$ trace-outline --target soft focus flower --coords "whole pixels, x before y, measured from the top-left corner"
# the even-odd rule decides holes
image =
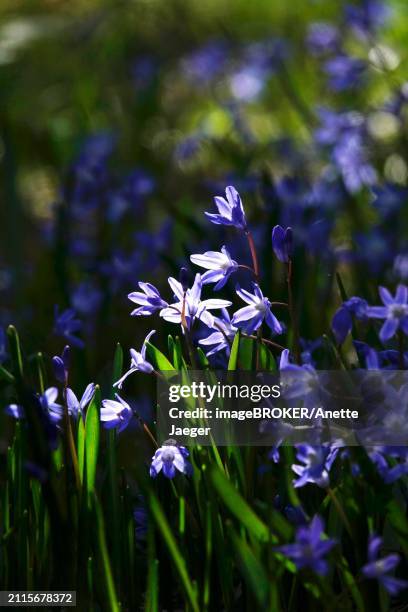
[[[94,314],[99,308],[101,304],[103,296],[102,291],[96,287],[94,283],[90,281],[83,281],[75,287],[71,294],[71,301],[73,306],[78,313],[85,316]]]
[[[336,51],[338,47],[340,39],[339,32],[337,28],[329,23],[325,22],[315,22],[310,25],[307,37],[307,44],[309,48],[314,55],[321,55]]]
[[[206,337],[199,340],[199,345],[206,347],[213,347],[206,351],[207,357],[224,350],[229,356],[230,350],[230,346],[238,330],[239,329],[232,324],[228,311],[226,309],[222,309],[222,318],[214,317],[214,327],[218,330],[212,332]]]
[[[333,463],[338,453],[339,448],[331,445],[312,446],[308,444],[296,444],[297,453],[296,458],[304,465],[292,464],[292,470],[300,477],[294,481],[294,488],[302,487],[308,483],[314,483],[321,487],[325,487],[329,486],[329,473]]]
[[[186,448],[182,446],[178,446],[174,440],[169,440],[156,451],[152,459],[150,470],[150,476],[154,478],[162,471],[163,475],[170,479],[174,478],[176,474],[176,470],[184,474],[189,475],[192,473],[192,467],[187,458],[189,454]]]
[[[366,578],[377,579],[381,585],[385,588],[390,595],[396,595],[401,591],[408,587],[408,581],[396,578],[389,575],[398,565],[400,558],[398,554],[390,554],[378,560],[379,551],[382,544],[382,538],[378,536],[372,535],[369,540],[368,547],[368,563],[362,567],[362,572]]]
[[[52,359],[52,363],[54,371],[54,374],[57,380],[62,383],[66,383],[68,379],[70,359],[70,348],[67,344],[63,350],[61,356],[54,356]]]
[[[129,424],[132,418],[133,414],[132,410],[128,403],[123,400],[118,394],[114,394],[117,400],[106,399],[102,401],[100,416],[103,426],[107,429],[111,429],[116,428],[119,433],[125,429]]]
[[[197,265],[208,270],[201,276],[203,284],[216,283],[214,290],[219,290],[225,285],[230,275],[238,270],[238,263],[232,259],[226,247],[222,245],[221,252],[212,251],[208,251],[202,254],[194,254],[190,256],[190,260]]]
[[[2,364],[8,357],[7,342],[7,338],[5,330],[0,325],[0,364]]]
[[[22,406],[13,403],[6,406],[4,410],[6,414],[7,414],[18,420],[23,419],[25,416],[24,410]]]
[[[357,86],[360,82],[361,78],[366,66],[362,60],[351,57],[343,53],[327,60],[324,65],[324,69],[329,79],[329,85],[336,91],[342,91]]]
[[[140,292],[135,291],[128,295],[128,299],[135,303],[141,305],[131,312],[131,316],[151,315],[158,310],[164,308],[169,305],[161,297],[156,287],[149,283],[139,282],[138,285],[141,290]]]
[[[328,570],[328,564],[325,558],[328,553],[337,542],[332,539],[323,539],[324,525],[323,521],[317,514],[311,522],[309,526],[301,526],[297,529],[295,543],[281,546],[275,549],[282,553],[293,561],[298,569],[309,568],[321,575],[325,575]]]
[[[279,261],[283,263],[288,263],[292,256],[293,244],[293,235],[292,228],[288,226],[285,230],[281,225],[276,225],[272,231],[272,246],[275,254]]]
[[[333,317],[331,325],[332,330],[338,344],[342,344],[345,340],[348,334],[351,332],[353,323],[353,316],[358,320],[367,320],[367,311],[368,305],[365,300],[356,296],[354,296],[344,302],[341,307],[337,310]]]
[[[395,258],[393,268],[394,272],[400,280],[404,281],[408,281],[408,254],[400,254]]]
[[[390,11],[390,7],[380,0],[363,0],[357,4],[348,4],[345,8],[345,16],[347,24],[353,28],[357,34],[365,38],[368,35],[373,35],[376,29],[384,25],[387,17]]]
[[[71,388],[67,388],[66,394],[66,398],[68,410],[69,414],[76,418],[80,415],[83,416],[84,411],[91,401],[95,391],[95,384],[90,382],[87,386],[80,400],[79,401],[77,397]]]
[[[241,199],[236,189],[232,186],[228,186],[225,191],[226,195],[226,199],[217,195],[214,200],[218,210],[218,214],[216,214],[205,212],[205,214],[214,224],[232,226],[241,230],[246,230],[247,224]]]
[[[154,370],[153,366],[146,360],[146,346],[149,341],[151,337],[156,331],[152,329],[146,337],[142,345],[141,351],[139,352],[134,349],[130,349],[130,353],[131,359],[130,368],[119,380],[115,382],[113,386],[121,389],[124,381],[129,375],[137,371],[149,374]]]
[[[82,322],[76,318],[76,312],[72,309],[66,309],[60,313],[58,306],[55,306],[54,317],[54,331],[56,335],[64,337],[69,343],[78,348],[84,348],[85,345],[83,340],[74,335],[82,329]]]
[[[174,292],[175,296],[178,301],[161,310],[160,316],[171,323],[183,324],[184,319],[188,329],[191,329],[195,319],[199,319],[210,327],[214,327],[214,320],[212,315],[207,311],[211,310],[225,308],[231,305],[230,301],[219,299],[213,299],[201,300],[201,295],[203,283],[201,275],[197,273],[193,286],[184,290],[182,284],[171,276],[168,283]]]
[[[280,334],[283,330],[281,325],[277,319],[273,314],[271,310],[271,303],[268,298],[264,297],[262,292],[257,283],[253,283],[254,295],[244,289],[238,288],[236,292],[242,300],[248,304],[234,313],[232,320],[232,324],[242,328],[246,333],[251,334],[259,328],[264,320],[270,328],[274,334]]]
[[[333,158],[341,173],[347,190],[351,193],[355,193],[360,190],[363,186],[370,186],[375,183],[377,176],[376,172],[372,165],[367,161],[367,151],[361,134],[355,131],[350,133],[345,133],[333,149]]]
[[[385,342],[394,336],[399,328],[406,334],[408,334],[408,287],[401,284],[397,286],[395,297],[384,287],[379,287],[379,293],[384,306],[372,307],[368,308],[367,313],[370,318],[386,319],[380,331],[379,335],[382,342]]]

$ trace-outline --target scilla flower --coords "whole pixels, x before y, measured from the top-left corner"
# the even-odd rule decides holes
[[[226,309],[222,309],[222,318],[214,317],[214,326],[217,331],[213,331],[205,338],[198,341],[201,346],[210,347],[206,353],[207,357],[224,350],[225,350],[229,356],[230,350],[230,346],[238,330],[239,329],[232,324],[228,311]]]
[[[401,591],[408,587],[408,583],[406,580],[398,579],[388,574],[395,569],[400,560],[399,554],[391,554],[378,560],[379,550],[382,544],[382,538],[377,536],[371,536],[368,545],[368,563],[362,567],[362,572],[366,578],[373,579],[377,579],[388,592],[391,595],[396,595]]]
[[[401,329],[404,333],[408,335],[408,287],[404,285],[399,284],[394,298],[385,287],[379,287],[379,293],[384,306],[372,307],[368,308],[367,313],[370,318],[386,319],[381,328],[379,335],[382,342],[385,342],[394,336],[398,329]]]
[[[201,300],[201,295],[203,283],[201,275],[197,273],[193,286],[185,290],[180,282],[170,276],[169,283],[174,292],[175,296],[178,301],[161,310],[160,316],[171,323],[182,324],[184,320],[190,330],[195,319],[199,319],[210,327],[214,327],[214,319],[209,310],[225,308],[231,305],[230,301],[219,299],[213,299]]]
[[[153,329],[146,337],[144,341],[140,352],[139,352],[132,348],[130,351],[131,359],[130,368],[119,380],[115,382],[113,386],[121,389],[124,381],[128,376],[137,371],[149,374],[153,371],[153,367],[146,359],[146,345],[147,343],[155,332]]]
[[[166,307],[168,304],[161,297],[155,286],[149,283],[139,282],[138,285],[141,290],[140,292],[135,291],[128,295],[128,299],[140,306],[131,312],[131,316],[145,316],[150,315],[159,310]]]
[[[103,426],[107,429],[117,428],[118,433],[119,432],[123,431],[129,424],[132,418],[133,414],[132,410],[128,403],[121,398],[118,394],[115,394],[116,400],[106,399],[102,401],[100,416]]]
[[[279,261],[283,263],[288,263],[292,255],[293,245],[293,234],[292,229],[288,226],[285,230],[281,225],[276,225],[272,231],[272,246],[275,254]]]
[[[329,473],[333,463],[337,456],[339,448],[331,445],[312,446],[308,444],[296,444],[297,452],[296,458],[304,465],[292,464],[292,470],[300,477],[294,483],[294,487],[298,488],[310,483],[314,483],[321,487],[329,487]]]
[[[216,283],[214,290],[219,290],[225,285],[230,275],[238,270],[238,263],[232,259],[226,247],[222,245],[221,252],[208,251],[203,254],[194,254],[190,256],[190,260],[197,265],[208,270],[202,276],[202,280],[203,284]]]
[[[80,400],[79,401],[77,397],[71,388],[67,388],[66,394],[66,398],[68,410],[69,414],[75,417],[77,419],[79,415],[83,415],[84,411],[91,401],[95,390],[95,384],[90,382],[87,386]]]
[[[205,214],[213,224],[232,226],[241,230],[246,230],[247,224],[245,214],[240,196],[236,189],[232,186],[228,186],[226,189],[226,198],[215,196],[214,201],[218,210],[218,214],[214,214],[206,212]]]
[[[236,292],[248,305],[240,309],[233,315],[232,324],[242,328],[246,333],[251,334],[259,328],[264,320],[268,325],[274,334],[280,334],[283,330],[281,325],[277,319],[273,314],[271,310],[271,303],[268,298],[264,297],[260,287],[255,283],[253,283],[254,295],[244,289],[238,288]]]
[[[178,446],[175,440],[170,439],[161,446],[155,453],[152,459],[150,470],[150,476],[154,478],[162,471],[163,475],[171,480],[176,474],[176,470],[184,474],[189,475],[192,473],[192,467],[187,458],[189,454],[186,448],[182,446]]]
[[[323,539],[324,524],[322,519],[317,514],[311,522],[309,526],[300,526],[296,532],[296,539],[294,543],[281,546],[276,549],[293,561],[298,569],[309,568],[321,575],[325,575],[328,570],[328,564],[325,558],[324,558],[336,543],[334,539]]]

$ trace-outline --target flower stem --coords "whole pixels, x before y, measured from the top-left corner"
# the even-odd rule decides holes
[[[249,247],[250,249],[253,266],[253,271],[256,278],[256,281],[259,282],[259,267],[257,255],[255,246],[252,234],[248,229],[246,233],[247,238]]]

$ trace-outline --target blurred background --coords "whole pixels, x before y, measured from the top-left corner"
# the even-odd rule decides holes
[[[43,349],[51,355],[60,352],[66,342],[76,345],[82,373],[103,371],[117,341],[137,348],[153,323],[145,319],[131,320],[127,293],[141,280],[154,282],[169,300],[167,281],[192,254],[229,243],[232,253],[245,263],[246,249],[236,236],[206,222],[202,211],[213,209],[212,198],[231,184],[240,190],[262,260],[264,288],[271,299],[278,299],[285,281],[270,252],[270,230],[276,222],[294,226],[297,251],[297,293],[303,321],[302,334],[307,340],[326,331],[340,297],[333,289],[334,271],[341,269],[351,295],[357,284],[366,299],[376,299],[376,281],[389,282],[408,277],[408,259],[406,255],[407,113],[408,90],[407,75],[408,4],[403,0],[350,2],[326,1],[161,0],[113,1],[2,0],[0,11],[0,156],[1,188],[0,324],[16,323],[24,336],[27,350]]]

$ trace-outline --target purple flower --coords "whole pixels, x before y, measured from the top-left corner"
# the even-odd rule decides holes
[[[117,428],[118,433],[122,432],[129,424],[132,418],[133,414],[132,410],[128,403],[123,400],[118,394],[114,394],[118,401],[107,399],[102,401],[100,416],[102,422],[105,429],[110,429]]]
[[[292,228],[288,226],[285,230],[281,225],[276,225],[272,231],[272,246],[275,254],[279,261],[283,263],[288,263],[292,256],[293,246],[293,235]]]
[[[71,301],[74,308],[82,315],[93,315],[99,308],[101,304],[103,295],[101,291],[90,281],[84,281],[77,285],[71,294]]]
[[[311,51],[315,55],[322,55],[327,53],[336,51],[339,44],[339,33],[336,27],[326,22],[317,22],[311,24],[308,31],[307,40],[307,44]]]
[[[368,544],[368,563],[362,567],[362,572],[366,578],[373,579],[377,579],[390,595],[394,596],[408,587],[408,581],[395,578],[389,575],[398,565],[400,558],[398,554],[391,554],[378,560],[379,551],[382,544],[382,538],[371,534]]]
[[[329,85],[336,91],[342,91],[357,86],[360,82],[363,73],[365,69],[365,63],[361,60],[349,56],[345,54],[340,54],[324,62],[324,69],[329,78]]]
[[[352,317],[354,316],[359,320],[367,320],[367,311],[368,305],[366,300],[353,295],[349,300],[345,301],[342,305],[336,312],[333,317],[331,325],[332,330],[338,344],[342,344],[352,329],[353,321]]]
[[[175,296],[178,301],[161,310],[160,316],[169,322],[179,324],[183,323],[182,318],[185,319],[188,329],[191,329],[195,319],[199,319],[210,327],[214,327],[214,319],[209,310],[225,308],[231,305],[230,301],[218,299],[213,299],[201,300],[201,293],[203,284],[201,275],[197,273],[193,286],[184,290],[182,284],[171,276],[169,279],[169,286],[173,289]]]
[[[18,420],[25,418],[24,408],[21,406],[17,404],[10,404],[5,407],[5,413],[14,418]]]
[[[209,82],[218,75],[224,68],[227,58],[227,47],[223,41],[212,40],[207,43],[198,49],[194,51],[187,57],[183,61],[183,67],[186,74],[192,81],[197,81],[200,85],[204,82]]]
[[[134,349],[130,349],[130,353],[131,359],[130,368],[119,380],[115,382],[113,386],[121,389],[124,381],[129,375],[137,371],[149,374],[154,370],[153,366],[146,360],[146,346],[149,341],[151,337],[155,332],[153,329],[146,337],[142,345],[141,351],[139,352]]]
[[[377,177],[376,172],[372,165],[367,160],[367,154],[362,135],[356,131],[351,132],[346,132],[335,146],[333,152],[333,158],[342,175],[345,186],[350,193],[354,193],[360,190],[364,185],[370,186],[375,182]]]
[[[208,251],[203,254],[194,254],[190,256],[190,260],[197,265],[208,270],[202,276],[202,280],[203,284],[216,283],[214,290],[219,290],[225,285],[230,275],[238,270],[238,263],[232,259],[226,247],[222,245],[221,252]]]
[[[367,313],[370,318],[386,319],[381,328],[379,335],[382,342],[385,342],[394,336],[399,328],[406,334],[408,334],[408,287],[401,284],[397,286],[395,297],[384,287],[379,287],[379,293],[384,306],[374,307],[369,307]]]
[[[63,350],[61,357],[55,355],[52,359],[52,363],[55,377],[58,381],[62,383],[66,383],[68,379],[70,359],[70,348],[67,344]]]
[[[80,400],[79,401],[77,397],[71,388],[67,388],[66,394],[66,398],[68,410],[69,414],[75,418],[78,418],[79,415],[83,416],[84,411],[91,401],[95,391],[95,384],[90,382],[87,386]]]
[[[178,446],[175,440],[167,440],[155,453],[152,459],[150,470],[150,476],[154,478],[162,471],[164,476],[170,479],[174,478],[177,469],[181,473],[188,475],[192,474],[192,467],[187,458],[189,454],[186,448],[182,446]]]
[[[141,305],[131,312],[131,316],[147,316],[152,314],[158,310],[167,307],[168,305],[161,297],[156,287],[149,283],[139,282],[138,285],[142,292],[133,292],[128,295],[128,299],[135,303]]]
[[[254,295],[244,289],[238,288],[236,292],[242,300],[248,304],[234,313],[232,320],[232,324],[242,328],[246,333],[251,334],[259,328],[264,320],[270,328],[274,334],[281,334],[283,330],[281,325],[277,319],[273,314],[270,307],[271,303],[269,299],[265,297],[257,283],[253,283]]]
[[[236,189],[232,186],[228,186],[225,191],[226,195],[226,199],[217,195],[214,200],[218,210],[218,214],[214,214],[205,212],[205,214],[214,224],[232,226],[238,229],[246,231],[247,224],[241,199]]]
[[[84,348],[84,344],[83,340],[74,335],[82,329],[82,322],[76,318],[76,312],[72,309],[66,309],[60,313],[58,306],[55,306],[54,315],[54,332],[56,335],[64,337],[69,343],[78,348]]]
[[[353,28],[356,32],[356,33],[365,38],[367,34],[373,34],[376,29],[384,24],[387,17],[390,11],[390,7],[378,0],[363,0],[357,5],[347,5],[345,9],[345,16],[347,24]]]
[[[49,387],[39,398],[40,402],[44,410],[49,416],[52,423],[57,423],[62,419],[63,413],[63,406],[56,402],[58,395],[58,389],[55,387]]]
[[[207,357],[224,350],[229,354],[230,352],[230,346],[238,330],[239,329],[232,324],[228,311],[226,309],[222,309],[222,318],[214,317],[214,326],[218,330],[211,333],[205,338],[199,340],[199,345],[212,347],[206,353]]]
[[[323,520],[317,514],[311,522],[309,526],[300,526],[296,531],[296,538],[295,543],[281,546],[276,549],[293,561],[298,569],[309,568],[321,575],[325,575],[328,570],[328,564],[325,558],[324,558],[337,542],[332,539],[322,539],[324,528]]]
[[[314,483],[321,487],[329,487],[329,473],[333,463],[338,453],[339,448],[331,445],[312,446],[308,444],[296,444],[297,453],[296,458],[304,465],[292,464],[292,470],[300,477],[294,481],[294,488],[302,487],[308,483]]]
[[[408,254],[400,254],[394,259],[393,271],[401,280],[406,281],[408,280]]]

